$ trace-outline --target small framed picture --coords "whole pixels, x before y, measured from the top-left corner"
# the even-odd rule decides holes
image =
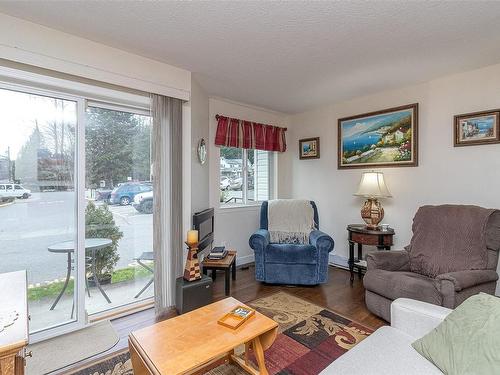
[[[320,158],[320,137],[312,138],[303,139],[299,140],[299,157],[302,161],[302,159],[311,159]]]
[[[489,111],[485,111],[458,115],[454,116],[454,147],[485,144],[500,143],[500,110],[491,110]]]

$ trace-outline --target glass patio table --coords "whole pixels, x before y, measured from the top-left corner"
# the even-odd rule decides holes
[[[112,240],[105,238],[89,238],[85,240],[85,250],[91,252],[90,261],[92,276],[95,284],[108,303],[112,303],[100,284],[96,274],[96,266],[95,261],[97,252],[112,245]],[[61,291],[49,310],[54,309],[67,288],[70,278],[72,267],[72,255],[76,246],[76,241],[72,240],[69,240],[52,245],[48,247],[48,251],[54,253],[63,253],[67,254],[67,272],[64,285]]]

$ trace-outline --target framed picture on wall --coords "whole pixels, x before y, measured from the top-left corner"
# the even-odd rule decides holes
[[[315,159],[320,158],[320,140],[319,136],[314,138],[300,139],[299,142],[299,157],[302,161],[302,159]]]
[[[454,147],[499,143],[500,143],[500,109],[493,110],[464,114],[454,116]]]
[[[418,166],[418,103],[406,105],[339,119],[338,124],[338,169],[359,168],[388,167]]]

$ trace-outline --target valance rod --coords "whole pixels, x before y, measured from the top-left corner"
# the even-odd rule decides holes
[[[230,118],[227,116],[225,116],[217,114],[216,113],[215,117],[218,122],[220,116],[221,117],[225,117]],[[285,131],[287,131],[287,128],[285,127],[286,128],[280,127]]]

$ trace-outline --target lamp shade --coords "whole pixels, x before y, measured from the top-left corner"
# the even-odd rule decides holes
[[[384,180],[384,176],[382,172],[364,172],[361,178],[359,185],[358,190],[354,195],[358,196],[362,196],[368,198],[383,198],[392,197],[386,185]]]

